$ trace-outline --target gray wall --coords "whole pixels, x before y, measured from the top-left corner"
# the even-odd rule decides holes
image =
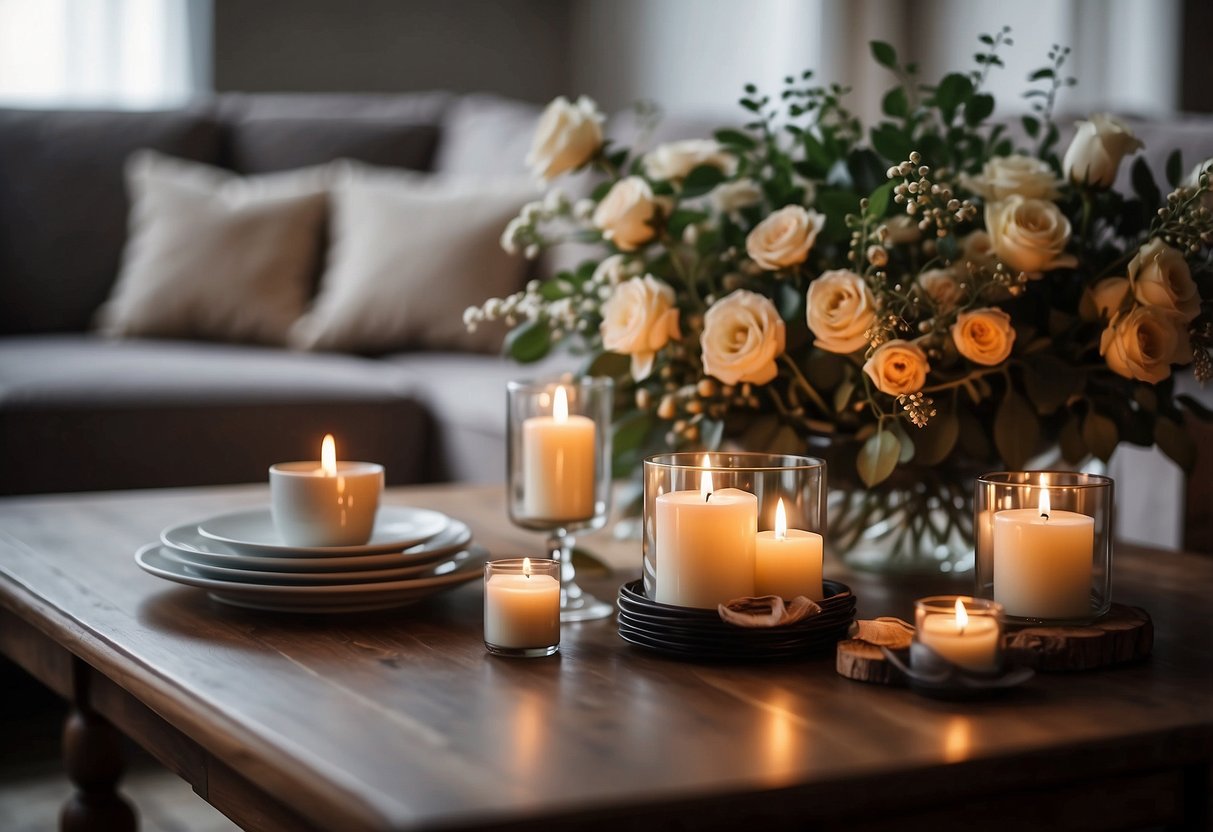
[[[570,5],[562,0],[214,0],[213,43],[213,81],[215,91],[286,92],[402,91],[440,89],[462,92],[491,91],[539,103],[566,92],[570,65]]]

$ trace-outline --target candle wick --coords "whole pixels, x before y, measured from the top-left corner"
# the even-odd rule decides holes
[[[1049,513],[1045,512],[1042,512],[1040,516],[1046,523],[1049,519]]]
[[[707,492],[705,495],[705,503],[709,502],[713,492]]]

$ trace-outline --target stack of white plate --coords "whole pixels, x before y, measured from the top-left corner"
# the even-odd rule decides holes
[[[277,533],[268,507],[219,515],[197,522],[170,527],[161,532],[160,541],[138,549],[135,560],[143,570],[170,581],[208,590],[212,599],[239,607],[285,612],[330,613],[383,609],[407,604],[480,577],[488,551],[472,544],[469,526],[434,510],[381,505],[370,540],[364,546],[302,547],[286,545]]]

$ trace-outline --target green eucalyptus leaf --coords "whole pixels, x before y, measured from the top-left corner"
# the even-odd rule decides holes
[[[714,136],[719,143],[743,150],[754,150],[757,146],[757,141],[750,135],[741,131],[730,129],[723,129],[715,132]]]
[[[1039,414],[1052,414],[1072,396],[1082,393],[1085,375],[1066,362],[1050,354],[1043,353],[1030,356],[1025,362],[1024,383],[1026,392]]]
[[[583,366],[580,375],[591,377],[607,376],[613,378],[620,378],[630,373],[631,363],[630,355],[604,351],[591,356]]]
[[[706,164],[697,166],[689,172],[682,184],[682,196],[688,199],[706,194],[727,179],[725,175],[718,167]]]
[[[1087,413],[1082,425],[1082,438],[1088,449],[1097,457],[1105,462],[1109,460],[1119,441],[1119,430],[1115,421],[1092,408]]]
[[[870,136],[872,147],[887,161],[896,164],[907,159],[910,152],[914,150],[913,144],[911,140],[900,127],[890,122],[886,122],[870,130]]]
[[[1166,177],[1168,182],[1172,188],[1178,188],[1183,178],[1183,171],[1182,154],[1179,149],[1175,149],[1169,155],[1166,161],[1165,168]]]
[[[1055,73],[1051,67],[1047,67],[1036,70],[1030,74],[1028,81],[1035,81],[1054,77]]]
[[[870,220],[878,220],[886,214],[892,197],[893,181],[887,181],[870,194],[866,216]]]
[[[882,103],[882,111],[887,115],[891,117],[905,119],[909,114],[909,107],[906,93],[903,87],[899,86],[889,90],[883,98]]]
[[[941,408],[935,417],[931,418],[926,426],[909,432],[916,449],[915,458],[919,464],[935,465],[941,462],[950,454],[957,443],[960,435],[960,422],[955,413]]]
[[[1024,115],[1021,120],[1025,131],[1028,136],[1034,139],[1038,137],[1041,125],[1039,119],[1032,116]]]
[[[885,480],[895,469],[901,452],[900,443],[891,431],[879,430],[863,444],[858,455],[856,464],[858,473],[865,485],[872,487]]]
[[[958,108],[967,102],[973,94],[973,84],[969,76],[958,73],[951,73],[944,77],[935,91],[934,100],[944,118],[945,123],[951,123]]]
[[[1134,191],[1150,212],[1154,210],[1161,205],[1161,196],[1160,191],[1156,184],[1152,173],[1144,158],[1138,157],[1131,168],[1131,180]]]
[[[1197,449],[1194,439],[1182,425],[1167,417],[1161,416],[1156,419],[1154,430],[1154,439],[1158,446],[1167,456],[1178,464],[1185,473],[1190,473],[1195,465],[1197,456]]]
[[[504,350],[509,357],[520,363],[529,363],[537,361],[546,356],[551,346],[551,335],[549,327],[542,321],[527,321],[513,328],[507,335],[504,341]]]
[[[802,136],[802,141],[805,151],[804,170],[799,170],[805,177],[820,179],[825,178],[835,161],[834,156],[830,153],[822,142],[810,132],[806,131]]]
[[[965,122],[972,127],[978,126],[993,113],[995,106],[995,100],[993,96],[985,93],[973,95],[965,107]]]
[[[995,444],[999,454],[1010,469],[1022,469],[1026,463],[1035,453],[1040,441],[1041,430],[1039,421],[1034,410],[1025,399],[1012,388],[1008,388],[996,413],[994,423],[994,434]]]
[[[870,42],[871,53],[878,64],[890,69],[896,69],[897,65],[897,61],[896,52],[892,45],[886,42],[874,40]]]

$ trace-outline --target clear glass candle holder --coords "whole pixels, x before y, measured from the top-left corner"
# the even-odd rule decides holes
[[[486,649],[493,654],[515,657],[538,657],[552,655],[558,651],[560,638],[560,563],[551,559],[514,558],[490,561],[485,564],[484,593],[484,638]]]
[[[507,468],[508,508],[511,521],[520,527],[546,533],[549,557],[561,564],[561,618],[567,622],[610,616],[613,607],[594,598],[577,585],[571,558],[575,532],[602,529],[608,518],[611,494],[611,420],[613,405],[613,381],[605,376],[568,381],[514,381],[507,384],[508,414]]]
[[[996,671],[1002,667],[1002,632],[1003,606],[994,601],[968,596],[942,595],[918,599],[915,604],[916,641],[932,650],[941,658],[967,670],[987,673]]]
[[[1017,624],[1058,624],[1089,623],[1106,613],[1110,607],[1114,488],[1112,478],[1093,474],[1053,471],[989,472],[976,480],[975,508],[977,596],[995,600],[1004,607],[1007,622]]]
[[[821,598],[822,551],[826,532],[826,463],[818,458],[768,453],[686,452],[654,455],[644,460],[643,575],[646,595],[661,603],[707,609],[734,598],[770,594]],[[785,523],[778,525],[781,504]]]

